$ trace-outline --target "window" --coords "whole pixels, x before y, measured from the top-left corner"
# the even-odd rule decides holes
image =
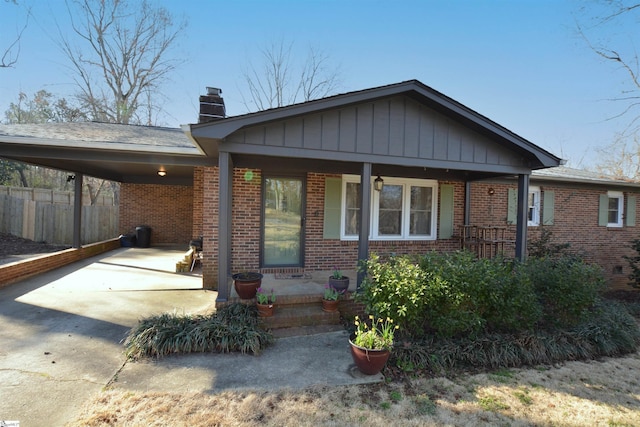
[[[370,239],[375,240],[434,240],[436,236],[437,181],[429,180],[390,178],[385,176],[383,190],[379,192],[374,190],[372,184],[371,233]],[[360,176],[347,175],[343,177],[341,239],[358,239],[360,207]]]
[[[609,191],[607,194],[608,198],[607,215],[607,227],[623,227],[623,202],[624,198],[622,192]]]
[[[529,188],[528,201],[528,226],[540,226],[540,199],[541,193],[539,187],[533,186]]]

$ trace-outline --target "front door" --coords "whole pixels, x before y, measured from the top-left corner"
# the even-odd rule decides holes
[[[286,177],[265,175],[263,182],[263,196],[262,211],[263,224],[262,249],[261,254],[263,267],[293,267],[302,266],[304,261],[303,245],[304,233],[304,204],[305,182],[303,178],[297,177]]]

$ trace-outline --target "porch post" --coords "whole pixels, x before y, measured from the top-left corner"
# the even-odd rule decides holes
[[[517,210],[516,233],[516,240],[515,255],[518,260],[522,261],[526,260],[527,236],[528,208],[529,178],[531,176],[528,174],[520,174],[518,177],[518,193]]]
[[[219,152],[218,167],[219,165],[219,195],[218,202],[219,204],[218,225],[218,296],[216,302],[226,302],[230,295],[229,277],[231,264],[231,222],[233,165],[230,153],[226,152]]]
[[[74,186],[74,206],[73,210],[74,214],[73,231],[73,248],[80,248],[82,244],[81,240],[82,220],[82,203],[83,181],[83,174],[79,173],[75,173]]]
[[[464,225],[468,226],[470,223],[471,201],[471,185],[470,181],[465,181],[465,196],[464,219]]]
[[[360,223],[358,249],[358,267],[361,261],[365,261],[368,257],[369,247],[370,221],[371,197],[371,187],[372,165],[371,163],[363,163],[362,167],[360,189],[361,189],[360,212]],[[367,273],[358,269],[357,278],[357,289],[359,289],[366,274]]]

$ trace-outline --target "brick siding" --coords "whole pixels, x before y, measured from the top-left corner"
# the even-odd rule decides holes
[[[203,286],[209,289],[217,289],[218,194],[219,180],[217,167],[196,168],[193,189],[186,187],[122,184],[120,223],[125,231],[141,224],[152,226],[152,244],[185,242],[187,236],[203,235]],[[613,188],[556,183],[537,182],[532,179],[531,185],[540,186],[542,191],[555,191],[555,223],[543,227],[552,231],[553,241],[557,243],[569,242],[572,249],[582,253],[588,261],[599,262],[612,286],[626,286],[629,269],[622,256],[632,254],[628,244],[639,235],[636,227],[609,228],[598,226],[599,195]],[[232,272],[248,269],[256,270],[260,267],[261,171],[235,167],[233,174],[232,237]],[[305,256],[305,270],[331,270],[334,266],[349,271],[357,266],[358,241],[343,241],[323,238],[324,204],[324,185],[327,174],[307,173]],[[471,212],[470,221],[471,225],[507,227],[507,239],[515,240],[515,226],[507,224],[508,189],[517,187],[517,183],[505,181],[487,182],[471,183]],[[442,181],[438,183],[454,185],[454,237],[444,240],[411,242],[403,241],[370,241],[370,251],[385,256],[392,254],[418,254],[433,250],[452,251],[460,248],[460,230],[464,220],[464,183]],[[529,239],[537,239],[543,226],[527,228]],[[503,248],[507,256],[514,256],[513,244]],[[625,189],[625,207],[630,191]]]
[[[122,235],[133,232],[137,226],[145,225],[151,227],[151,245],[164,244],[184,244],[186,249],[189,242],[193,236],[194,200],[194,189],[190,186],[180,186],[122,183],[120,189],[119,222]]]

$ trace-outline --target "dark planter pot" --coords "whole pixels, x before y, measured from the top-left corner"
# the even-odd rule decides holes
[[[335,277],[330,276],[329,279],[328,283],[330,287],[332,287],[338,291],[338,292],[343,293],[348,289],[349,285],[349,278],[345,276],[339,279],[333,278]]]
[[[323,299],[322,302],[322,310],[326,312],[334,312],[338,311],[338,300],[329,300]]]
[[[272,304],[259,304],[258,302],[257,306],[258,312],[259,317],[269,317],[273,316],[274,305]]]
[[[356,365],[361,372],[366,375],[374,375],[380,373],[390,356],[390,350],[371,350],[355,345],[350,339],[351,351],[352,357]]]
[[[255,272],[250,272],[248,273],[238,273],[233,275],[232,277],[234,281],[234,287],[238,295],[242,299],[251,299],[255,298],[257,290],[260,286],[263,275],[259,273]]]

